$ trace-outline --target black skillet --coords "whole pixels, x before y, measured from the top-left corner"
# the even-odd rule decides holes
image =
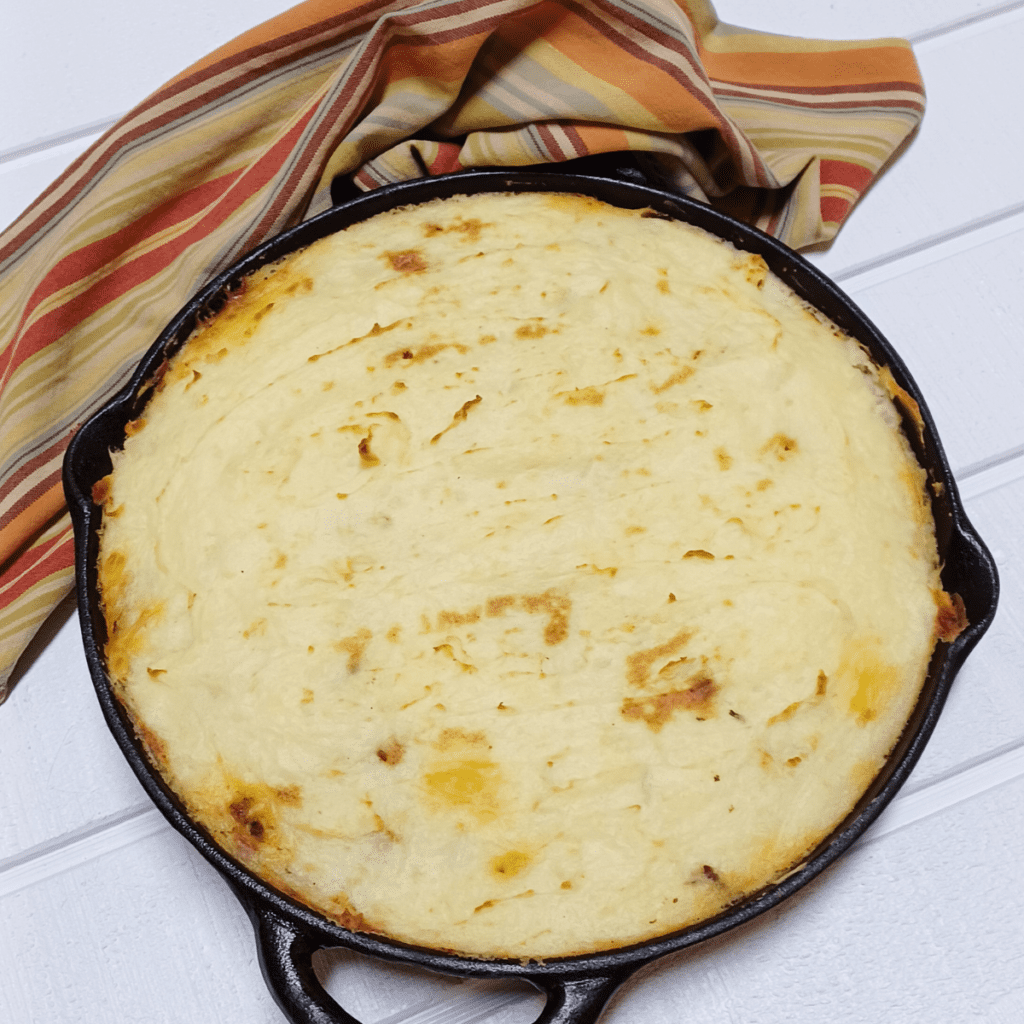
[[[314,972],[311,959],[318,949],[341,946],[384,959],[464,977],[523,979],[549,995],[536,1024],[594,1024],[613,991],[636,970],[662,956],[716,936],[769,910],[821,873],[870,826],[906,780],[932,732],[955,675],[994,617],[999,582],[993,559],[967,518],[927,406],[899,356],[858,308],[831,281],[782,243],[706,206],[638,182],[635,165],[614,160],[593,173],[594,165],[541,171],[479,170],[389,186],[341,202],[329,211],[269,241],[213,280],[182,309],[146,354],[129,384],[77,432],[64,462],[64,485],[75,529],[77,595],[87,661],[107,723],[131,767],[163,814],[226,878],[253,922],[262,971],[275,999],[292,1024],[359,1024],[325,992]],[[920,699],[885,767],[851,813],[794,873],[701,924],[643,943],[599,953],[541,961],[478,960],[438,950],[413,947],[375,935],[348,931],[270,887],[226,854],[188,814],[148,760],[128,718],[110,687],[104,663],[105,625],[98,601],[96,570],[101,509],[92,502],[92,485],[111,470],[110,451],[123,445],[126,423],[141,414],[163,362],[191,333],[198,317],[217,309],[234,283],[260,266],[385,209],[453,195],[492,192],[556,191],[582,193],[625,208],[649,208],[658,214],[692,223],[764,258],[771,269],[805,299],[860,341],[918,405],[921,430],[910,411],[904,410],[904,429],[921,464],[929,473],[944,589],[961,596],[969,625],[952,643],[939,642]]]

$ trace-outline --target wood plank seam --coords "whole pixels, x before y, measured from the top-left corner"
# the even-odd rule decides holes
[[[77,829],[0,861],[0,898],[36,884],[53,876],[75,868],[87,862],[149,837],[170,827],[154,806],[136,805],[128,810],[91,824],[83,829]]]
[[[955,473],[959,490],[964,501],[969,502],[986,493],[1012,484],[1024,476],[1024,444],[971,465]]]
[[[1024,203],[1017,203],[985,214],[876,257],[832,272],[829,276],[852,295],[905,274],[1024,229]]]
[[[979,30],[984,31],[991,27],[983,24],[996,19],[1017,20],[1012,16],[1024,11],[1024,0],[1010,0],[1010,1],[916,32],[907,34],[906,38],[917,52],[929,49],[925,44],[941,39],[940,45],[945,45],[947,41],[946,37],[971,34]]]
[[[0,165],[11,162],[55,148],[70,142],[84,140],[91,136],[98,138],[105,131],[114,125],[123,115],[123,113],[110,117],[105,117],[87,124],[78,126],[16,146],[0,152]],[[89,144],[96,139],[89,139]]]

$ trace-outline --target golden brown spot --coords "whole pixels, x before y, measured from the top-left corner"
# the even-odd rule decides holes
[[[761,750],[760,765],[764,770],[768,770],[774,764],[774,760],[768,752]]]
[[[729,469],[731,467],[733,460],[731,456],[727,453],[725,449],[720,447],[714,453],[718,462],[720,470],[724,471]]]
[[[716,871],[709,865],[706,864],[702,866],[702,873],[705,878],[713,882],[719,882],[720,878]]]
[[[146,426],[146,421],[144,417],[140,417],[129,421],[125,424],[124,431],[126,437],[132,437],[141,431]]]
[[[404,748],[396,739],[392,737],[376,751],[377,758],[387,765],[394,766],[401,762],[405,752]]]
[[[797,701],[789,705],[782,711],[768,719],[766,724],[770,726],[783,721],[790,719],[803,704],[803,701]]]
[[[472,218],[467,220],[457,217],[454,221],[446,225],[442,225],[431,223],[423,225],[423,232],[425,237],[430,237],[444,233],[455,233],[464,236],[464,241],[475,241],[479,238],[482,228],[492,226],[491,224],[482,222],[477,218]]]
[[[374,430],[370,427],[367,436],[361,439],[358,444],[358,450],[362,466],[368,468],[376,466],[380,464],[380,458],[374,454],[371,448],[372,434]]]
[[[605,396],[602,390],[594,386],[588,386],[581,389],[577,388],[569,392],[560,392],[558,397],[563,397],[565,404],[572,406],[588,405],[595,406],[602,406]]]
[[[660,394],[672,387],[684,382],[695,373],[691,367],[686,366],[672,374],[664,381],[658,385],[652,385],[651,389],[654,394]]]
[[[237,822],[245,822],[253,805],[253,801],[251,797],[244,797],[237,800],[229,805],[229,812],[232,818]]]
[[[603,213],[608,213],[608,207],[600,201],[587,196],[567,193],[549,193],[544,196],[545,204],[556,210],[574,215],[577,221],[586,218],[593,217],[597,218]]]
[[[547,645],[556,645],[565,640],[568,634],[568,617],[572,602],[567,598],[550,590],[538,595],[527,595],[522,598],[522,605],[529,614],[542,613],[548,615],[548,621],[544,628],[544,640]]]
[[[243,631],[243,638],[247,639],[251,636],[258,635],[265,635],[266,629],[266,618],[261,618],[254,621],[247,629]]]
[[[572,888],[572,883],[570,880],[566,880],[561,883],[560,888],[567,890]]]
[[[442,808],[464,810],[472,814],[481,822],[493,820],[497,817],[499,788],[501,783],[501,773],[496,763],[481,757],[463,757],[438,763],[424,777],[427,794],[435,805]]]
[[[419,349],[406,348],[393,351],[384,357],[384,365],[388,368],[400,362],[404,365],[413,365],[427,361],[446,349],[452,348],[461,354],[465,354],[468,350],[468,346],[458,343],[434,343],[421,346]]]
[[[490,859],[490,868],[492,873],[501,878],[511,878],[521,873],[532,862],[532,857],[526,852],[519,850],[512,850]]]
[[[292,282],[284,291],[288,294],[294,295],[300,291],[308,293],[312,291],[314,286],[311,277],[305,276]]]
[[[481,731],[470,732],[457,727],[443,729],[434,745],[440,751],[450,751],[461,746],[486,746],[487,740],[485,733]]]
[[[670,592],[668,596],[668,603],[675,603],[677,600],[675,593]]]
[[[756,488],[759,492],[762,492],[773,486],[773,480],[766,478],[757,481]]]
[[[659,291],[667,295],[670,291],[670,287],[667,280],[663,278],[658,280],[656,286]]]
[[[396,843],[400,841],[400,836],[390,828],[379,814],[374,813],[375,828],[375,832],[383,835],[391,842]]]
[[[407,274],[425,271],[428,266],[421,252],[415,249],[398,252],[384,252],[385,256],[393,270]]]
[[[784,461],[798,450],[797,440],[778,432],[761,447],[759,454],[764,455],[772,454],[780,461]]]
[[[705,560],[714,560],[715,556],[711,553],[703,549],[690,549],[682,556],[685,559],[695,558]]]
[[[445,428],[437,434],[432,437],[430,443],[435,445],[443,435],[460,423],[466,421],[470,409],[482,401],[482,397],[478,395],[472,399],[465,402],[453,415],[451,423]]]
[[[305,704],[313,703],[314,698],[314,691],[309,688],[303,688],[303,694],[300,703]]]
[[[475,623],[479,621],[481,617],[481,609],[479,606],[467,612],[447,611],[442,611],[438,614],[437,621],[437,629],[440,630],[452,626],[458,626]]]
[[[151,761],[165,767],[167,763],[167,755],[166,746],[159,736],[148,727],[140,723],[136,723],[136,730]]]
[[[641,330],[639,334],[647,336],[656,336],[660,335],[661,331],[659,327],[652,325],[648,325]]]
[[[149,667],[146,670],[150,678],[157,679],[161,676],[167,674],[167,670]]]
[[[510,595],[488,599],[486,606],[486,615],[490,617],[503,615],[505,611],[515,606],[517,601],[517,597]]]
[[[626,528],[624,533],[629,536],[645,533],[648,528],[638,525],[634,525]]]
[[[355,673],[359,669],[362,657],[372,637],[371,631],[365,628],[361,628],[353,635],[333,643],[332,647],[338,652],[348,654],[347,669],[350,674]]]
[[[918,403],[909,393],[898,384],[887,366],[881,366],[878,371],[879,382],[887,392],[892,400],[896,402],[915,426],[919,442],[923,444],[924,430],[924,423]]]
[[[114,556],[122,553],[114,551],[104,564],[101,580],[104,597],[104,615],[107,621],[108,640],[105,652],[109,671],[115,679],[123,679],[127,674],[131,661],[131,656],[142,652],[146,633],[150,625],[162,616],[164,607],[162,602],[142,609],[129,625],[123,625],[115,612],[119,598],[130,577],[125,571],[120,578],[112,574],[108,577],[106,571]]]
[[[515,333],[516,337],[523,339],[535,339],[543,337],[548,333],[548,329],[542,323],[536,322],[523,324],[516,328]]]
[[[814,695],[809,698],[791,703],[781,711],[768,719],[766,725],[770,726],[788,720],[803,706],[813,707],[819,704],[826,694],[828,678],[824,671],[819,671],[816,681]]]
[[[96,481],[93,485],[91,491],[92,502],[96,505],[102,505],[106,502],[110,495],[111,481],[111,475],[109,474]]]
[[[545,644],[556,645],[565,640],[568,635],[568,626],[571,603],[570,599],[549,589],[541,595],[506,595],[490,599],[486,604],[486,614],[490,617],[503,615],[508,610],[519,608],[531,614],[545,614],[549,617],[543,632]]]
[[[689,663],[693,660],[685,656],[668,662],[658,671],[658,677],[665,676],[669,679],[675,678],[678,674],[682,666]]]
[[[931,529],[931,519],[930,510],[925,491],[926,473],[920,467],[905,465],[899,472],[900,479],[907,490],[912,504],[912,513],[916,522]]]
[[[788,766],[793,767],[801,763],[802,759],[800,756],[795,756],[790,758],[786,762]]]
[[[193,376],[191,380],[185,385],[184,390],[186,391],[197,382],[201,379],[202,375],[199,371],[193,368]]]
[[[747,282],[755,285],[757,288],[762,289],[769,269],[763,258],[759,255],[755,254],[748,254],[746,259],[743,263],[739,264],[737,269],[745,270],[745,277]]]
[[[851,693],[849,710],[857,716],[857,723],[862,726],[875,718],[888,702],[894,687],[899,685],[900,675],[898,669],[882,660],[879,653],[880,642],[870,637],[858,642],[849,642],[844,651],[838,672]]]
[[[329,900],[329,912],[328,916],[342,927],[353,932],[372,932],[380,930],[370,924],[364,916],[353,908],[344,894],[338,894]]]
[[[279,553],[275,561],[274,568],[277,569],[283,568],[287,563],[287,555],[283,553]]]
[[[389,629],[385,636],[388,641],[392,643],[399,643],[402,626],[396,624]]]
[[[461,670],[465,672],[475,673],[477,669],[471,662],[462,660],[456,653],[452,643],[444,643],[433,647],[434,653],[441,653],[460,666]]]
[[[273,787],[261,782],[243,782],[237,779],[225,779],[228,793],[223,805],[226,816],[230,821],[230,834],[234,842],[235,852],[244,859],[251,857],[262,844],[269,843],[279,847],[280,842],[277,836],[277,812],[282,805],[301,805],[301,790],[298,786]]]
[[[950,643],[969,625],[967,618],[964,604],[959,594],[950,595],[943,591],[937,591],[933,594],[937,608],[934,631],[936,639]]]
[[[712,404],[704,400],[696,400],[692,403],[696,405],[699,412],[705,412],[710,410],[714,407]]]
[[[629,655],[626,659],[626,677],[629,684],[635,687],[644,687],[647,683],[653,667],[656,662],[678,653],[694,636],[694,630],[685,629],[680,631],[663,644]]]
[[[672,691],[643,698],[625,698],[621,708],[621,713],[627,720],[643,720],[653,732],[658,732],[678,709],[682,709],[698,713],[698,720],[703,720],[714,713],[714,698],[718,688],[713,679],[703,673],[699,673],[693,678],[693,684],[685,689]]]

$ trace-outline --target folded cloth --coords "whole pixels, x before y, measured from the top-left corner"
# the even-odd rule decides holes
[[[924,91],[911,49],[905,41],[823,42],[769,35],[721,24],[707,0],[308,0],[200,60],[137,106],[70,166],[0,237],[0,701],[6,696],[17,660],[41,623],[72,587],[72,537],[60,482],[61,457],[76,427],[127,380],[139,357],[194,289],[266,238],[330,206],[331,180],[346,175],[358,188],[483,165],[528,165],[616,151],[637,153],[667,186],[720,207],[799,248],[831,239],[857,199],[923,115]]]

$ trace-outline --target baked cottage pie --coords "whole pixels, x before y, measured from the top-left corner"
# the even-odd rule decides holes
[[[892,375],[769,273],[763,261],[686,224],[563,194],[485,195],[401,208],[355,225],[253,275],[178,352],[93,497],[104,506],[99,568],[109,673],[155,766],[220,846],[272,885],[346,927],[476,957],[556,957],[629,944],[694,924],[792,870],[849,812],[883,764],[916,701],[936,639],[956,631],[961,607],[941,589],[926,480],[900,430]]]

